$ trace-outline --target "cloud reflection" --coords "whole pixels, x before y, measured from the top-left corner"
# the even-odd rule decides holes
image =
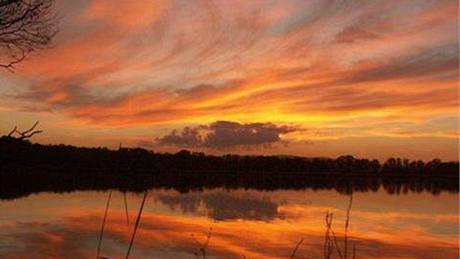
[[[264,220],[266,221],[275,219],[278,214],[278,204],[271,201],[267,198],[261,198],[244,195],[234,195],[224,192],[217,191],[203,194],[189,194],[167,195],[166,194],[158,195],[157,197],[160,202],[173,208],[179,207],[182,211],[182,212],[196,214],[198,211],[200,205],[204,205],[207,211],[206,215],[211,218],[217,220],[235,220],[239,219],[248,220]]]
[[[322,257],[324,237],[324,218],[326,210],[334,213],[334,229],[340,241],[342,236],[347,197],[329,191],[313,192],[279,191],[275,192],[264,192],[241,190],[231,192],[219,191],[207,191],[185,194],[164,190],[155,190],[147,201],[133,249],[133,256],[140,258],[191,258],[198,247],[191,238],[192,233],[200,241],[204,240],[209,226],[214,227],[207,255],[222,258],[239,258],[243,255],[249,258],[288,258],[300,237],[305,239],[298,252],[298,256]],[[409,256],[416,258],[458,258],[458,238],[455,194],[437,196],[418,194],[396,197],[382,193],[355,195],[351,218],[350,237],[357,247],[357,253],[360,258],[392,258]],[[62,195],[43,194],[16,201],[9,206],[6,202],[0,203],[0,208],[10,211],[0,223],[2,230],[0,234],[0,256],[11,258],[42,258],[46,256],[54,258],[68,258],[69,254],[83,258],[93,258],[96,252],[98,234],[102,221],[106,193],[91,193],[79,192]],[[115,193],[108,215],[102,248],[102,255],[117,259],[125,254],[133,226],[127,227],[122,193]],[[128,195],[130,217],[135,217],[140,200],[137,195]],[[267,220],[272,211],[277,205],[277,217]],[[26,215],[21,213],[25,207],[30,212]],[[32,202],[37,210],[29,210]],[[380,211],[382,204],[386,206],[385,212]],[[176,209],[179,207],[186,208],[186,212]],[[195,205],[187,208],[189,202]],[[217,200],[221,201],[215,206]]]

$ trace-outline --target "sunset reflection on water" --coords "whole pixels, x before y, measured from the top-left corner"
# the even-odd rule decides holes
[[[332,212],[334,216],[333,227],[338,239],[339,246],[343,246],[344,224],[349,197],[333,191],[320,191],[306,190],[302,191],[280,190],[270,192],[240,189],[236,190],[215,189],[180,193],[173,190],[156,189],[149,192],[131,253],[133,258],[193,258],[200,248],[196,242],[204,242],[211,226],[212,231],[207,252],[208,258],[289,258],[299,239],[304,239],[296,253],[296,258],[322,258],[325,230],[325,212]],[[358,258],[458,258],[458,193],[443,193],[436,195],[425,193],[410,193],[402,195],[390,195],[380,189],[378,192],[354,193],[348,233],[350,245],[355,245]],[[61,194],[45,193],[35,194],[25,198],[0,202],[0,257],[13,258],[94,258],[108,193],[84,191]],[[127,223],[123,192],[113,192],[102,243],[101,255],[111,258],[121,258],[125,256],[141,201],[143,195],[130,193],[126,194],[129,218]]]

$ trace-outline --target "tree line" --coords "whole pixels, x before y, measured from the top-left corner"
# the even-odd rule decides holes
[[[375,159],[371,160],[354,157],[350,155],[340,156],[336,158],[310,158],[290,156],[254,156],[228,155],[218,156],[184,150],[178,152],[174,154],[166,153],[159,153],[141,148],[120,148],[116,150],[105,148],[96,148],[78,147],[66,145],[47,145],[35,144],[28,141],[10,136],[2,136],[0,140],[0,162],[5,166],[19,165],[32,167],[43,166],[54,168],[81,169],[90,169],[102,172],[120,173],[171,172],[229,172],[290,173],[306,174],[310,173],[357,174],[421,175],[442,177],[446,176],[458,178],[459,162],[444,162],[437,158],[427,162],[419,160],[414,161],[398,158],[389,158],[383,164]]]

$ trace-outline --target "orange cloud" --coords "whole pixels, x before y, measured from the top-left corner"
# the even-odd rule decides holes
[[[14,111],[28,112],[51,111],[67,118],[64,123],[84,129],[92,125],[103,127],[144,128],[151,125],[173,128],[225,120],[242,123],[269,122],[280,124],[295,124],[307,128],[326,130],[332,128],[341,133],[330,133],[329,139],[362,136],[389,136],[396,132],[412,132],[408,136],[435,136],[441,138],[448,136],[434,132],[453,132],[452,126],[436,130],[417,129],[412,126],[435,119],[449,118],[452,123],[458,121],[458,63],[457,2],[376,1],[371,3],[311,2],[286,1],[282,3],[209,1],[181,3],[177,2],[111,1],[95,0],[88,3],[62,3],[62,12],[66,12],[54,47],[36,54],[18,68],[18,74],[0,86],[0,93],[5,97],[0,104]],[[375,128],[376,124],[397,127],[388,132]],[[15,79],[24,81],[23,87],[15,87]],[[363,129],[357,130],[355,123],[358,119]]]
[[[131,30],[144,27],[156,21],[165,3],[162,1],[149,2],[127,1],[122,1],[115,3],[113,1],[105,0],[94,0],[81,16],[85,19],[102,21],[109,24],[108,26],[122,30],[127,29]]]

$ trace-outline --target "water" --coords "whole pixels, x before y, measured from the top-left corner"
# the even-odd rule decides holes
[[[219,188],[181,193],[171,189],[154,189],[149,191],[131,253],[131,258],[196,258],[195,253],[201,256],[200,247],[204,247],[209,234],[209,242],[206,251],[206,258],[289,258],[298,242],[302,239],[294,258],[322,258],[326,230],[325,217],[327,212],[333,212],[333,228],[340,251],[344,253],[344,229],[346,214],[350,201],[350,195],[340,194],[334,190],[289,190],[261,191],[240,189],[228,190]],[[351,259],[354,246],[357,258],[458,258],[458,193],[443,192],[437,195],[425,192],[391,195],[380,188],[377,192],[357,192],[353,193],[350,216],[348,252]],[[105,207],[109,191],[76,191],[68,193],[57,193],[43,192],[12,200],[0,200],[0,258],[95,258]],[[101,246],[101,256],[112,258],[124,258],[132,233],[143,194],[127,193],[128,219],[125,211],[124,193],[113,190]],[[338,258],[335,251],[332,258]]]

